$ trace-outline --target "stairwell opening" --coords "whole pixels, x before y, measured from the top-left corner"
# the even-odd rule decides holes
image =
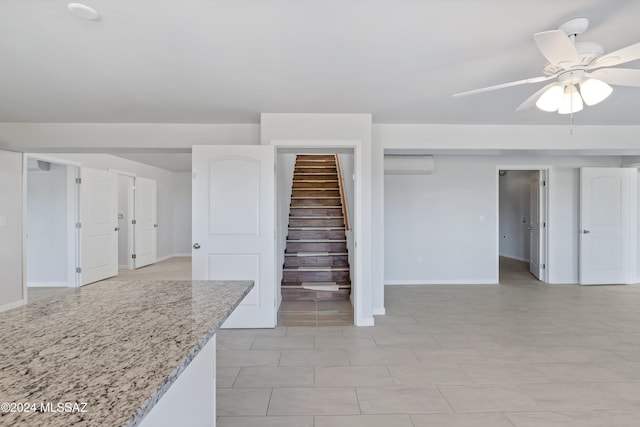
[[[335,152],[316,152],[309,153],[297,151],[278,153],[278,224],[279,244],[277,249],[280,260],[281,271],[278,278],[281,288],[281,302],[278,317],[279,324],[286,326],[311,326],[353,324],[352,290],[353,240],[352,226],[353,192],[353,151]]]

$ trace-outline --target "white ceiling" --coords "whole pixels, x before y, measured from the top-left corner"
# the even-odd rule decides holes
[[[517,113],[513,109],[545,83],[516,87],[464,98],[451,98],[457,92],[540,75],[545,61],[533,43],[532,33],[555,28],[567,19],[584,16],[591,19],[591,27],[580,40],[600,42],[607,53],[640,40],[640,0],[199,0],[85,0],[102,14],[101,22],[84,21],[68,13],[65,0],[1,0],[0,5],[0,122],[258,123],[260,112],[372,113],[375,123],[559,124],[567,124],[568,117],[532,109]],[[607,101],[576,114],[576,124],[603,125],[640,125],[640,88],[617,88]],[[640,60],[624,66],[640,69]]]

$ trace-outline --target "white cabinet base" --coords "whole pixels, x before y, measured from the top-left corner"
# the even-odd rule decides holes
[[[172,427],[179,426],[202,427],[215,427],[216,419],[216,371],[216,338],[215,334],[200,352],[196,356],[148,414],[142,420],[138,426],[145,427]]]

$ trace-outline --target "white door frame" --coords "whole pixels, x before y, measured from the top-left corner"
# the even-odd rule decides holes
[[[540,180],[546,183],[541,189],[540,194],[540,205],[543,206],[540,219],[546,226],[542,228],[540,236],[541,244],[541,255],[540,263],[545,266],[540,272],[539,280],[548,284],[549,270],[549,204],[550,174],[551,166],[547,165],[527,165],[520,164],[516,165],[497,165],[495,176],[496,200],[496,256],[495,273],[499,283],[499,260],[500,236],[499,229],[500,225],[499,208],[500,193],[499,188],[499,170],[528,170],[540,172]]]
[[[362,152],[362,141],[358,140],[305,140],[301,139],[283,140],[276,139],[269,141],[269,145],[275,146],[277,156],[278,149],[316,149],[325,151],[333,149],[353,149],[354,159],[354,193],[353,198],[354,202],[353,217],[354,261],[352,276],[352,300],[354,311],[354,324],[357,326],[366,326],[373,325],[363,315],[364,305],[365,305],[362,279],[364,276],[363,247],[357,245],[364,233],[362,215],[363,215],[362,196],[363,175]]]
[[[27,282],[26,271],[28,259],[27,246],[27,177],[27,168],[28,160],[38,160],[56,164],[68,166],[67,208],[67,222],[69,226],[67,236],[67,275],[69,287],[80,287],[80,274],[76,272],[76,268],[80,267],[79,260],[80,256],[79,249],[79,230],[74,226],[79,220],[79,194],[75,179],[79,178],[81,163],[43,154],[33,153],[25,153],[23,157],[23,253],[23,295],[27,295]]]

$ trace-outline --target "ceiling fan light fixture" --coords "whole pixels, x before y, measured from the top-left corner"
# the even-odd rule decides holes
[[[583,101],[579,93],[572,83],[564,88],[564,92],[558,111],[559,114],[568,114],[577,112],[583,110]]]
[[[564,93],[562,86],[558,85],[554,85],[548,89],[540,96],[536,102],[536,106],[541,110],[548,112],[554,112],[558,110],[563,99]]]
[[[597,104],[607,98],[613,91],[612,87],[605,82],[598,79],[590,78],[581,83],[580,84],[580,91],[585,103],[590,106]]]

